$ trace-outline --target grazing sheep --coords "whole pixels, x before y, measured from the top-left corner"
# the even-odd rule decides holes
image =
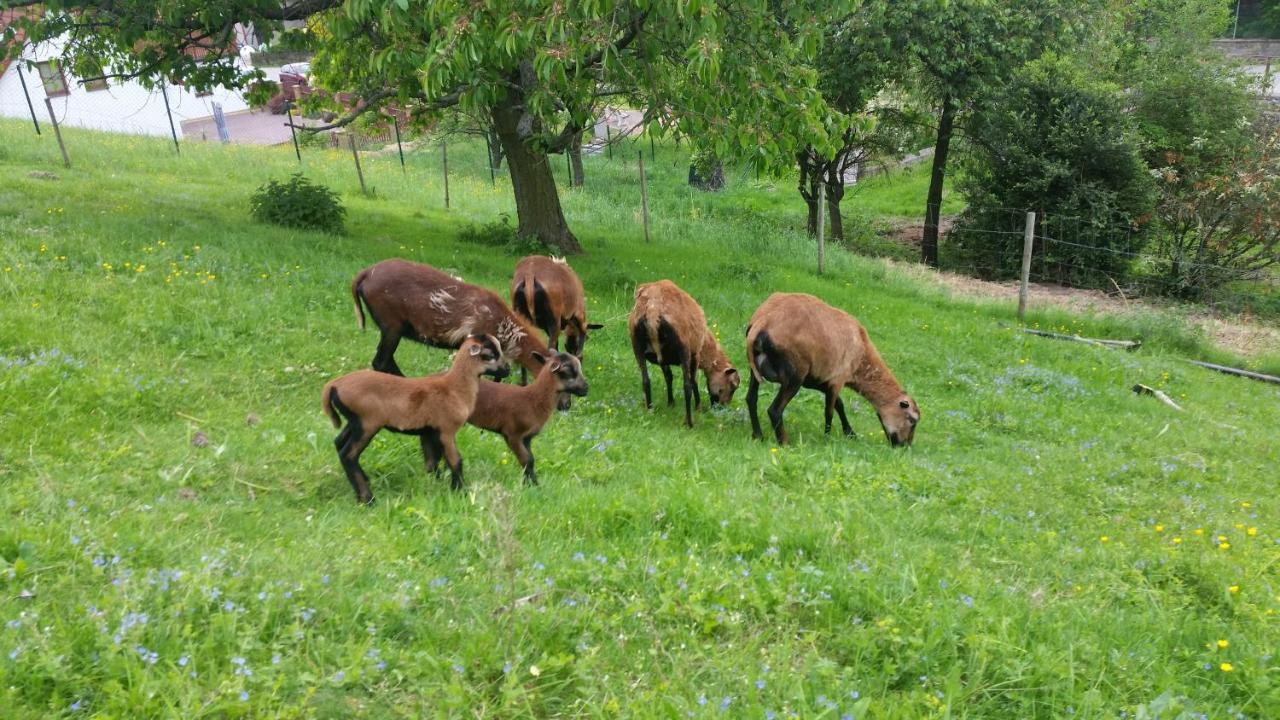
[[[852,316],[808,294],[775,293],[757,308],[747,329],[747,349],[751,371],[747,400],[754,439],[762,439],[762,433],[757,414],[757,399],[761,379],[781,384],[781,389],[768,411],[779,445],[789,441],[783,423],[783,411],[801,387],[819,390],[826,395],[825,430],[830,433],[833,409],[837,412],[846,435],[854,435],[838,393],[846,386],[852,387],[875,407],[886,436],[893,446],[910,445],[920,416],[918,406],[903,390],[869,338],[863,326]]]
[[[509,310],[498,295],[484,288],[466,283],[431,266],[392,258],[357,272],[351,287],[357,321],[362,330],[365,326],[365,306],[382,333],[372,365],[375,370],[403,376],[393,357],[402,336],[435,347],[456,348],[471,334],[490,334],[498,339],[506,356],[533,372],[541,369],[541,363],[534,359],[535,351],[545,358],[548,349],[531,326]]]
[[[360,456],[374,436],[384,428],[398,433],[418,435],[428,472],[435,472],[442,453],[448,463],[453,489],[462,488],[462,461],[455,443],[455,435],[470,415],[476,403],[482,373],[504,378],[508,371],[498,339],[488,335],[466,337],[448,371],[421,378],[406,378],[371,370],[359,370],[325,384],[322,394],[322,408],[336,427],[342,427],[340,415],[348,422],[334,439],[338,455],[359,502],[367,504],[373,502],[367,476],[359,464]]]
[[[559,336],[562,330],[565,335],[565,351],[581,359],[589,330],[600,329],[602,325],[588,323],[583,285],[577,275],[563,259],[540,256],[527,256],[518,262],[511,283],[511,307],[518,314],[528,319],[533,325],[547,333],[549,348],[559,351]]]
[[[536,485],[537,480],[531,448],[531,443],[554,412],[558,395],[571,394],[581,397],[587,395],[588,386],[582,373],[580,361],[571,354],[554,351],[532,383],[524,387],[498,383],[481,383],[476,403],[468,422],[477,427],[503,435],[509,447],[524,468],[525,482]]]
[[[703,311],[694,299],[668,279],[637,286],[634,306],[629,319],[629,332],[636,361],[640,369],[646,409],[651,407],[651,386],[646,363],[650,362],[660,365],[667,385],[668,406],[674,405],[671,365],[680,365],[682,372],[687,426],[692,427],[691,396],[695,398],[699,409],[701,397],[696,384],[696,369],[700,367],[706,376],[708,394],[712,403],[728,404],[740,383],[739,373],[730,363],[707,325]]]

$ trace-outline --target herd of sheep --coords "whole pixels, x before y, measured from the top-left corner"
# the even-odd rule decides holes
[[[462,461],[455,434],[467,423],[502,435],[524,469],[526,482],[537,484],[531,443],[556,409],[568,410],[573,396],[586,396],[588,388],[580,363],[589,332],[601,326],[587,322],[584,287],[575,272],[562,259],[532,256],[518,262],[512,279],[510,308],[495,292],[465,282],[428,265],[392,258],[359,271],[350,285],[358,324],[363,329],[366,309],[381,333],[371,370],[352,372],[324,385],[322,407],[339,431],[335,439],[338,456],[359,502],[372,502],[368,479],[358,460],[372,439],[382,429],[419,436],[427,472],[436,472],[442,458],[450,470],[453,489],[462,488]],[[748,386],[747,401],[754,439],[763,438],[756,405],[761,379],[781,385],[767,412],[779,444],[789,442],[783,421],[784,409],[802,387],[818,390],[825,394],[825,430],[830,433],[833,413],[838,414],[845,435],[853,435],[839,392],[850,386],[872,404],[891,445],[910,445],[920,414],[917,404],[903,390],[856,318],[807,294],[775,293],[757,308],[747,329]],[[662,280],[638,286],[627,326],[641,376],[646,408],[652,407],[648,363],[659,365],[666,381],[668,405],[674,404],[673,366],[682,373],[686,425],[693,426],[693,409],[702,405],[696,374],[703,371],[710,403],[728,404],[742,380],[709,327],[699,303],[671,281]],[[449,370],[422,378],[405,378],[393,358],[401,338],[458,351]],[[521,365],[521,385],[481,381],[487,375],[499,381],[509,373],[508,360]],[[567,353],[558,350],[562,333]]]

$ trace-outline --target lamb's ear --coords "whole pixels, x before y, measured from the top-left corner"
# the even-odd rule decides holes
[[[537,351],[531,351],[530,355],[533,359],[542,364],[547,364],[547,357],[543,354]]]
[[[469,353],[472,357],[480,354],[482,350],[481,344],[477,343],[471,346]]]
[[[731,368],[726,371],[726,378],[736,384],[740,384],[741,380],[739,372],[735,368]]]
[[[605,326],[602,324],[594,323],[590,323],[586,326],[588,330],[598,330],[603,328]]]
[[[562,362],[556,359],[550,366],[550,372],[556,372],[560,370],[562,366]]]

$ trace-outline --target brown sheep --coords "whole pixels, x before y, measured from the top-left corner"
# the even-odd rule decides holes
[[[668,406],[674,405],[671,365],[680,365],[682,372],[687,426],[692,427],[691,395],[695,399],[699,410],[701,397],[696,384],[696,369],[700,367],[706,376],[708,394],[712,403],[728,404],[741,381],[738,371],[731,365],[711,330],[707,326],[703,311],[694,299],[668,279],[637,286],[634,306],[629,318],[629,332],[636,361],[640,369],[646,408],[651,408],[651,386],[646,363],[650,362],[660,365],[667,385]]]
[[[531,326],[509,310],[498,295],[484,288],[466,283],[433,267],[400,259],[393,259],[380,262],[357,273],[350,288],[360,329],[365,327],[365,306],[382,334],[372,364],[373,369],[397,375],[403,375],[393,356],[402,337],[439,348],[457,348],[470,334],[490,334],[498,339],[506,356],[535,373],[542,367],[532,353],[545,357],[549,350]]]
[[[851,387],[866,398],[875,408],[886,436],[893,446],[910,445],[920,416],[918,406],[903,390],[869,338],[864,327],[852,316],[808,294],[775,293],[757,308],[750,321],[747,332],[747,350],[751,371],[747,400],[754,439],[763,437],[757,413],[757,399],[761,379],[781,384],[781,390],[767,411],[779,444],[786,444],[789,439],[783,424],[784,409],[802,387],[823,391],[826,397],[825,430],[830,433],[833,410],[837,412],[846,435],[854,435],[838,393],[846,386]]]
[[[452,488],[462,488],[462,461],[455,443],[456,432],[465,424],[475,405],[482,373],[504,378],[508,371],[499,343],[492,335],[466,337],[448,371],[421,378],[406,378],[372,370],[359,370],[325,384],[322,394],[322,408],[336,427],[343,427],[339,415],[348,421],[334,440],[338,455],[359,502],[367,504],[373,501],[366,474],[359,464],[359,458],[374,436],[384,428],[398,433],[418,435],[428,471],[435,472],[442,453],[450,468]]]
[[[549,348],[559,351],[559,335],[563,331],[565,335],[565,351],[581,360],[589,330],[601,329],[602,325],[588,323],[584,290],[581,280],[564,259],[539,256],[527,256],[519,261],[514,271],[511,286],[511,308],[547,334]]]
[[[582,372],[580,361],[569,353],[553,352],[533,382],[525,387],[498,383],[482,383],[475,407],[467,422],[477,427],[503,435],[509,447],[523,467],[525,482],[536,485],[537,481],[531,443],[554,412],[558,395],[569,394],[582,397],[587,395],[588,387]]]

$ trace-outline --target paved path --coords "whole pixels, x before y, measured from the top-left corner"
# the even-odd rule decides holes
[[[286,115],[274,115],[263,109],[227,114],[225,117],[231,144],[272,145],[290,142],[291,138]],[[210,118],[182,122],[183,139],[195,141],[203,140],[216,142],[219,136],[214,120]],[[299,118],[295,115],[295,121],[299,124],[318,124],[318,121]]]

